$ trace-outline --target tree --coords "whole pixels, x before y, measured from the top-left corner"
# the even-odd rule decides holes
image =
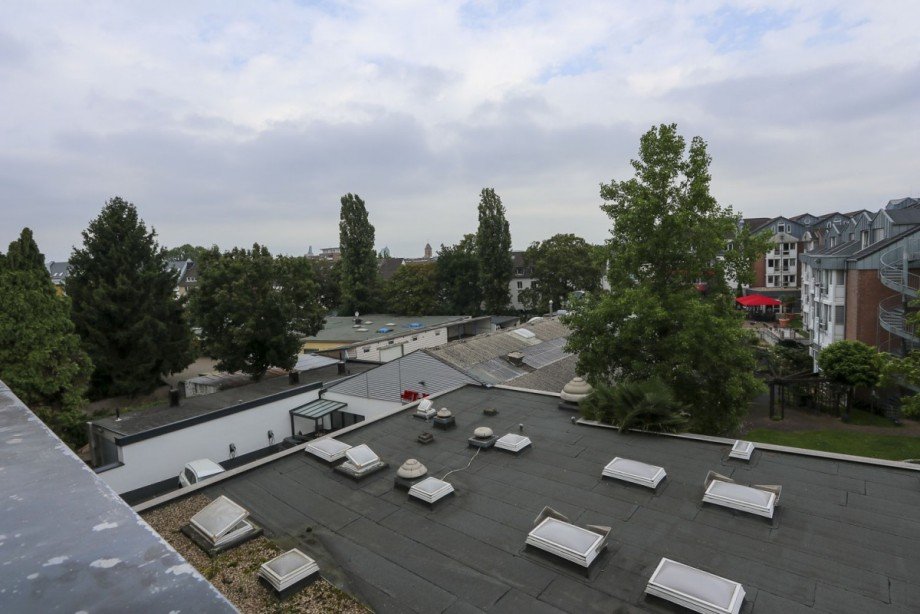
[[[621,432],[631,429],[670,432],[682,431],[687,423],[684,404],[677,399],[672,389],[656,377],[648,380],[625,382],[612,388],[602,384],[580,404],[582,412],[588,418],[616,425]]]
[[[593,246],[573,234],[558,234],[542,242],[534,242],[525,252],[525,261],[534,268],[535,275],[539,281],[529,292],[532,311],[548,312],[550,300],[556,308],[562,308],[564,302],[572,292],[579,290],[591,292],[599,289],[603,270],[599,265]]]
[[[90,360],[81,347],[70,318],[70,298],[57,294],[44,265],[44,259],[33,239],[31,231],[26,227],[18,240],[11,243],[6,257],[0,258],[0,377],[20,399],[36,412],[64,441],[76,448],[86,442],[85,415],[82,410],[92,367]]]
[[[208,250],[208,248],[200,246],[193,246],[190,244],[184,244],[182,246],[171,248],[166,251],[166,255],[167,259],[172,261],[183,260],[190,260],[197,263]]]
[[[499,314],[508,311],[510,300],[509,282],[512,276],[511,236],[508,222],[505,217],[505,211],[500,198],[492,188],[484,188],[481,193],[478,209],[479,223],[476,238],[476,244],[481,280],[483,298],[485,311],[490,314]]]
[[[320,303],[326,311],[333,311],[341,304],[341,261],[334,261],[314,258],[310,260],[313,271],[313,277],[317,285],[317,291],[318,299]]]
[[[366,313],[371,312],[376,308],[378,299],[377,292],[377,265],[374,244],[375,229],[369,221],[364,201],[358,196],[349,193],[341,198],[340,225],[341,275],[342,310],[347,314],[354,312]]]
[[[131,395],[148,392],[158,385],[160,376],[182,370],[193,361],[192,339],[182,302],[175,296],[176,274],[168,270],[165,250],[157,244],[155,230],[148,231],[134,205],[116,196],[107,202],[100,213],[83,232],[83,247],[74,249],[70,259],[71,272],[66,282],[67,294],[72,298],[72,317],[78,334],[95,367],[91,381],[91,395],[98,398],[113,395]]]
[[[436,281],[436,265],[432,263],[403,264],[386,284],[386,290],[387,312],[399,315],[434,315],[440,310]]]
[[[880,382],[883,366],[883,361],[876,349],[860,341],[846,340],[840,340],[827,346],[818,354],[817,361],[819,367],[825,376],[832,381],[847,386],[845,421],[849,418],[855,388],[871,388]]]
[[[482,289],[476,245],[476,236],[468,233],[458,244],[448,247],[442,244],[436,262],[436,278],[441,302],[445,313],[453,314],[476,315],[480,312],[482,301]]]
[[[698,432],[717,434],[735,430],[752,398],[764,388],[755,377],[753,345],[732,305],[733,295],[724,277],[733,265],[719,257],[737,227],[737,218],[729,208],[722,208],[710,194],[709,156],[703,139],[694,138],[688,150],[675,125],[661,125],[642,136],[638,159],[631,161],[636,173],[632,179],[601,185],[602,208],[613,221],[613,234],[607,245],[609,293],[587,296],[566,320],[572,330],[567,349],[578,354],[578,372],[585,373],[593,385],[657,379],[667,385],[688,408],[691,428]],[[708,282],[709,290],[702,294],[694,285],[700,281]]]
[[[295,365],[303,337],[315,334],[322,326],[323,310],[319,302],[311,263],[304,257],[272,257],[266,247],[255,244],[251,250],[235,248],[223,254],[215,247],[204,255],[197,289],[191,294],[190,309],[194,323],[199,327],[202,349],[210,356],[218,360],[217,368],[230,372],[242,371],[258,381],[272,365],[289,370]]]

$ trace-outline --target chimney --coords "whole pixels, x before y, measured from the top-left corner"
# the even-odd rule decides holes
[[[171,388],[169,391],[169,407],[178,407],[180,404],[180,391],[176,388]]]
[[[296,385],[300,383],[300,372],[296,370],[291,370],[288,374],[289,385]]]
[[[517,366],[523,366],[524,356],[521,352],[511,352],[505,357],[512,365]]]

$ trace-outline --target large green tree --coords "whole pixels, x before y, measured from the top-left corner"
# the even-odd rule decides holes
[[[599,289],[603,271],[594,247],[573,234],[557,234],[542,242],[535,242],[525,251],[525,260],[533,269],[538,282],[525,294],[532,310],[540,312],[548,311],[550,300],[555,308],[562,308],[569,294],[577,290],[591,292]]]
[[[505,217],[505,210],[500,198],[492,188],[484,188],[481,192],[478,208],[478,217],[479,223],[476,238],[476,247],[479,264],[485,311],[490,314],[500,314],[509,310],[510,292],[509,285],[512,275],[513,262],[511,252],[511,238],[509,224]]]
[[[374,248],[375,230],[369,220],[364,201],[359,196],[348,193],[341,198],[340,222],[341,278],[341,298],[343,311],[347,314],[354,312],[367,313],[375,310],[378,302],[377,269],[376,253]]]
[[[82,349],[70,318],[70,299],[57,293],[44,266],[44,259],[33,239],[31,231],[26,227],[18,240],[11,243],[5,258],[0,258],[0,377],[20,399],[36,412],[65,441],[75,447],[85,443],[85,415],[82,411],[92,366],[88,357]]]
[[[468,233],[458,244],[451,246],[441,246],[436,263],[436,274],[439,296],[445,313],[453,314],[476,315],[480,313],[482,301],[482,289],[476,245],[476,236]]]
[[[318,289],[313,279],[313,268],[305,257],[273,257],[266,247],[255,244],[251,250],[236,248],[223,254],[215,247],[204,255],[196,289],[191,294],[190,309],[194,323],[200,328],[202,348],[208,355],[218,360],[217,368],[227,371],[242,371],[259,380],[272,365],[290,370],[296,362],[303,337],[315,334],[322,326],[323,310],[318,299]]]
[[[334,261],[318,258],[309,259],[313,270],[313,277],[318,287],[317,291],[320,304],[328,311],[334,310],[341,304],[341,261]]]
[[[190,260],[197,263],[209,249],[201,246],[194,246],[190,244],[185,244],[181,246],[167,249],[166,256],[168,260]]]
[[[155,231],[147,229],[133,204],[117,197],[108,201],[100,213],[83,232],[83,246],[74,250],[70,259],[71,271],[66,282],[66,290],[72,301],[72,317],[83,344],[95,367],[91,381],[91,395],[99,397],[145,393],[157,386],[161,375],[180,371],[193,361],[192,338],[182,302],[175,296],[176,274],[168,270],[165,250],[158,245]]]
[[[669,386],[688,407],[692,430],[705,433],[726,433],[736,428],[746,411],[749,400],[764,388],[754,375],[755,360],[751,340],[732,304],[733,297],[725,276],[747,273],[733,270],[734,264],[721,257],[728,238],[733,237],[738,221],[730,208],[720,206],[710,193],[709,157],[705,142],[697,136],[688,147],[673,124],[653,128],[641,138],[638,158],[632,161],[635,177],[602,185],[603,209],[612,220],[613,230],[608,245],[608,278],[612,291],[589,297],[566,319],[572,329],[568,347],[579,355],[578,370],[595,383],[615,383],[656,379]],[[701,293],[695,284],[700,281],[708,283],[708,292]]]
[[[400,267],[390,280],[386,282],[385,292],[387,305],[387,312],[399,315],[433,315],[439,313],[441,307],[438,297],[438,290],[436,282],[436,265],[432,263],[421,263],[419,264],[405,264]]]
[[[852,406],[855,388],[871,389],[880,381],[885,362],[876,349],[862,342],[853,340],[840,340],[827,346],[818,354],[817,363],[823,374],[832,381],[843,385],[847,388],[845,412],[844,419],[848,419]]]

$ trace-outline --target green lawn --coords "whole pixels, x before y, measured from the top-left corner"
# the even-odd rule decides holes
[[[745,439],[752,441],[838,453],[894,460],[920,459],[920,437],[869,434],[836,430],[786,432],[767,429],[754,429],[746,435]]]
[[[854,408],[851,412],[849,424],[859,425],[863,425],[883,427],[898,428],[896,424],[887,418],[883,416],[864,410]]]

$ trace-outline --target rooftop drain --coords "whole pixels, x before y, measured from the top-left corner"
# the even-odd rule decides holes
[[[494,445],[495,448],[505,450],[514,453],[518,453],[532,444],[531,440],[527,436],[509,433],[497,439]]]
[[[562,558],[587,569],[606,546],[606,542],[610,531],[609,527],[589,525],[585,529],[570,523],[566,517],[549,507],[545,507],[535,520],[534,527],[527,535],[526,544]]]
[[[732,447],[728,457],[743,460],[750,460],[752,454],[755,449],[755,444],[747,441],[737,440]]]
[[[455,492],[453,486],[449,483],[434,477],[429,477],[411,486],[409,490],[409,495],[431,505],[443,498]]]
[[[249,513],[246,509],[231,500],[225,496],[221,495],[197,513],[190,519],[190,523],[182,528],[183,532],[211,556],[237,545],[259,535],[262,531],[247,520]]]
[[[419,402],[414,416],[421,419],[428,419],[435,416],[437,412],[432,401],[426,398]]]
[[[616,457],[605,466],[602,472],[602,476],[632,483],[649,488],[655,489],[666,476],[665,470],[660,467],[620,457]]]
[[[478,427],[474,430],[473,437],[468,439],[468,446],[475,447],[482,449],[486,449],[491,447],[496,443],[497,437],[493,433],[492,429],[488,427]]]
[[[361,444],[351,448],[345,452],[346,461],[335,467],[335,469],[355,479],[359,479],[383,469],[387,466],[371,448],[365,444]]]
[[[327,438],[311,441],[305,448],[305,452],[313,455],[328,463],[336,462],[344,458],[347,451],[351,449],[350,445],[331,438]]]
[[[746,486],[734,483],[731,479],[710,471],[706,478],[703,502],[706,502],[772,519],[775,507],[778,502],[781,491],[781,486],[764,485]]]
[[[663,557],[648,582],[645,592],[696,612],[707,614],[738,614],[745,596],[745,591],[741,584]]]
[[[259,577],[271,586],[276,592],[283,596],[291,594],[313,579],[320,569],[314,560],[296,548],[294,548],[262,564],[259,570]]]

